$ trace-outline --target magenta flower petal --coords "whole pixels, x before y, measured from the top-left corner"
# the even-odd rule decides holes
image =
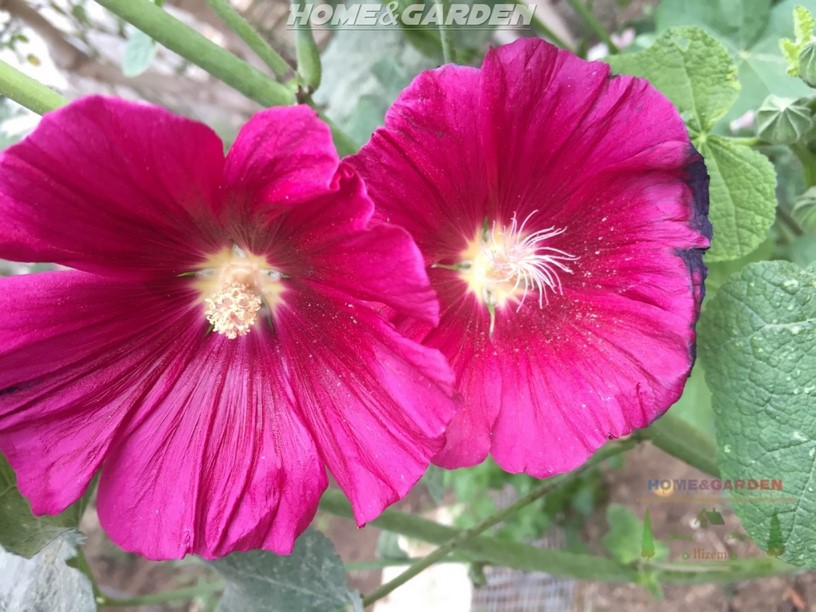
[[[271,108],[257,114],[244,125],[227,156],[224,174],[224,183],[232,198],[243,197],[260,207],[272,203],[297,203],[326,193],[338,167],[338,158],[328,126],[317,120],[315,111],[305,106]],[[247,211],[245,206],[237,210]]]
[[[449,468],[477,465],[489,455],[493,437],[492,428],[503,402],[503,374],[500,360],[495,359],[497,350],[489,334],[489,315],[475,299],[461,299],[465,290],[460,279],[452,278],[447,270],[431,270],[430,276],[444,307],[440,324],[427,339],[427,343],[437,348],[448,357],[456,378],[460,401],[458,409],[448,428],[446,446],[433,460],[437,465]],[[411,337],[424,337],[432,330],[414,323],[403,322],[401,328]]]
[[[104,459],[119,429],[157,377],[155,365],[175,337],[175,328],[189,315],[189,294],[183,290],[168,298],[165,286],[147,287],[79,272],[54,272],[1,279],[0,306],[5,314],[0,321],[0,448],[17,473],[20,490],[30,499],[34,513],[58,513],[80,496]]]
[[[447,68],[420,75],[389,111],[385,125],[350,163],[363,175],[382,217],[402,224],[418,241],[442,305],[439,328],[402,321],[401,330],[448,356],[463,403],[449,427],[446,446],[434,460],[445,468],[478,464],[490,452],[504,469],[545,477],[578,466],[605,441],[647,425],[678,399],[694,359],[695,325],[703,293],[702,251],[709,245],[707,177],[700,156],[693,150],[679,114],[666,99],[642,79],[610,76],[606,64],[585,62],[542,41],[527,39],[490,51],[480,71],[459,77]],[[444,93],[430,97],[429,82]]]
[[[609,65],[601,62],[587,62],[536,39],[524,39],[493,50],[485,56],[480,87],[488,128],[484,135],[484,148],[492,154],[487,165],[496,168],[497,176],[494,194],[503,222],[515,213],[521,222],[533,210],[547,206],[549,224],[561,227],[593,208],[610,210],[611,206],[590,206],[589,198],[605,198],[606,182],[611,178],[657,170],[670,171],[685,178],[684,168],[694,159],[685,127],[673,105],[645,80],[626,76],[610,77]],[[707,246],[706,238],[698,232],[697,242],[691,246]],[[570,198],[580,189],[584,190],[580,197]]]
[[[281,262],[292,275],[318,283],[325,288],[385,304],[402,315],[436,324],[439,316],[438,302],[423,265],[420,251],[406,230],[383,222],[371,223],[374,207],[359,177],[344,163],[333,180],[333,193],[279,211],[267,227],[266,236],[271,237],[270,256]],[[275,250],[274,243],[286,235],[287,251]],[[339,197],[346,203],[342,208],[335,204]]]
[[[0,325],[0,452],[7,456],[36,512],[58,513],[81,494],[94,472],[102,471],[97,501],[101,522],[117,544],[154,559],[179,558],[190,552],[209,558],[257,547],[286,554],[312,519],[330,470],[350,498],[360,524],[409,491],[444,443],[444,427],[453,415],[453,375],[440,352],[399,335],[386,318],[396,312],[405,321],[435,322],[438,305],[419,252],[406,230],[371,220],[373,206],[355,172],[338,162],[326,128],[308,108],[266,110],[242,131],[227,159],[204,146],[210,130],[151,107],[94,97],[50,115],[30,137],[4,154],[0,198],[0,221],[1,254],[49,257],[89,270],[0,279],[0,306],[10,313]],[[61,159],[49,176],[50,153],[40,151],[44,135],[83,146],[82,137],[95,143],[79,159],[88,164],[72,171],[91,178],[74,181],[69,161]],[[59,232],[53,247],[44,242],[62,221],[71,227],[77,244]],[[36,214],[44,185],[51,189],[48,216]],[[108,206],[95,219],[83,202]],[[163,151],[175,159],[166,166],[155,162]],[[179,163],[202,161],[185,175]],[[83,135],[72,132],[74,119],[83,125]]]
[[[376,517],[384,506],[404,496],[420,477],[430,459],[444,444],[444,429],[451,417],[449,393],[454,380],[442,355],[405,339],[373,312],[348,302],[344,294],[332,296],[316,287],[314,291],[298,290],[297,301],[282,313],[280,341],[285,358],[301,386],[297,393],[310,401],[300,403],[300,415],[314,434],[322,457],[341,488],[349,496],[359,525]]]
[[[223,147],[218,137],[206,126],[172,114],[160,108],[118,100],[90,96],[46,115],[32,136],[0,153],[0,257],[17,261],[53,262],[97,273],[147,273],[157,269],[185,270],[214,247],[212,223],[223,165]]]
[[[101,523],[114,541],[151,559],[179,558],[190,551],[206,558],[220,557],[238,549],[264,548],[288,555],[296,538],[310,523],[328,481],[311,434],[297,415],[294,404],[298,392],[285,375],[287,368],[271,330],[260,330],[235,342],[215,333],[205,337],[196,328],[181,331],[175,350],[159,365],[173,374],[160,379],[145,397],[143,407],[120,434],[107,457],[100,482],[98,508]]]
[[[484,151],[480,145],[481,130],[479,112],[478,69],[447,65],[435,70],[421,73],[397,99],[386,117],[386,128],[375,132],[367,149],[376,151],[376,155],[354,156],[349,160],[363,176],[380,178],[365,183],[375,204],[396,196],[405,206],[377,206],[383,220],[409,229],[426,258],[438,258],[438,251],[457,247],[460,241],[470,237],[461,235],[462,228],[481,223],[481,208],[485,203],[489,178],[485,172]],[[446,235],[450,244],[439,242]],[[399,168],[400,175],[388,175]]]

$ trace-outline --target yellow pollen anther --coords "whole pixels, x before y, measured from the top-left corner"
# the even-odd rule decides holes
[[[226,284],[219,290],[209,297],[205,298],[205,316],[212,325],[214,331],[222,334],[231,339],[246,335],[257,321],[262,302],[261,298],[249,285],[235,281]]]

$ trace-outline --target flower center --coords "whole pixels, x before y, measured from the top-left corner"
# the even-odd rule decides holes
[[[262,303],[260,296],[250,287],[243,283],[235,281],[229,283],[210,297],[205,298],[205,316],[212,325],[214,331],[226,335],[230,340],[248,334],[257,319]]]
[[[225,249],[209,257],[194,274],[196,287],[200,293],[204,308],[204,316],[211,325],[213,331],[232,339],[248,334],[254,327],[263,312],[273,313],[276,306],[282,302],[281,296],[285,289],[280,281],[285,276],[271,267],[264,257],[253,255],[235,246],[231,249]]]
[[[565,230],[552,227],[534,232],[525,231],[527,223],[537,211],[532,211],[520,225],[514,215],[509,226],[498,226],[495,221],[488,231],[486,223],[462,254],[462,259],[457,268],[470,289],[489,309],[502,308],[511,303],[517,304],[516,311],[520,310],[530,292],[537,296],[539,308],[543,308],[548,301],[548,293],[563,293],[559,276],[560,272],[573,273],[567,262],[576,260],[576,256],[547,245],[551,238],[563,234]]]

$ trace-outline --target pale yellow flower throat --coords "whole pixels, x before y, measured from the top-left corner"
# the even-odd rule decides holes
[[[249,253],[237,246],[222,250],[206,259],[195,272],[195,285],[199,292],[204,306],[204,315],[214,331],[232,340],[248,334],[255,326],[263,312],[273,313],[275,308],[280,305],[285,288],[280,281],[286,276],[273,268],[264,257]]]

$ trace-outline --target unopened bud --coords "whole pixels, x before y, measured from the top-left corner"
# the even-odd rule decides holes
[[[809,105],[806,100],[781,98],[775,95],[769,95],[757,111],[756,122],[756,134],[762,140],[771,144],[792,144],[800,141],[812,127],[813,123]]]
[[[811,41],[805,45],[799,55],[799,76],[808,86],[816,88],[816,41]]]

